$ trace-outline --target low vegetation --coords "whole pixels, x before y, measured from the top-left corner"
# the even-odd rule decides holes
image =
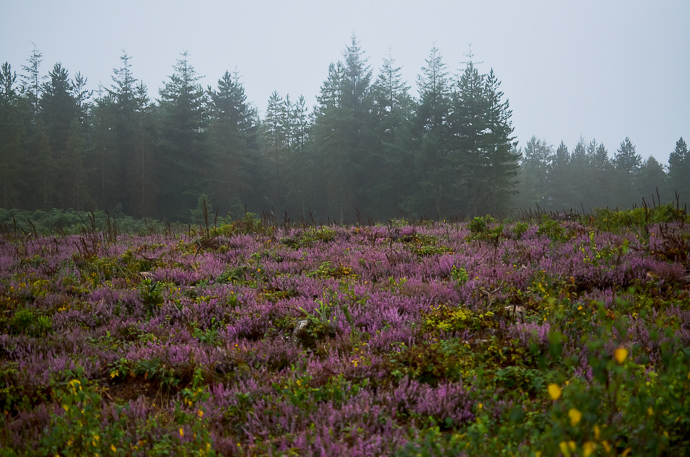
[[[498,221],[488,216],[461,223],[411,224],[400,220],[373,226],[275,227],[249,213],[244,220],[176,230],[165,227],[127,233],[85,222],[83,231],[7,227],[0,239],[0,455],[378,455],[419,456],[494,455],[565,456],[690,455],[690,217],[671,205],[625,211],[602,211],[581,217],[550,216],[522,222]]]

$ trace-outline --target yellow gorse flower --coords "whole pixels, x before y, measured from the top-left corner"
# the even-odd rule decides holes
[[[584,443],[583,448],[583,455],[584,457],[588,457],[594,452],[596,448],[596,444],[592,442],[588,441]]]
[[[572,426],[576,426],[580,421],[582,417],[582,413],[578,410],[574,408],[571,408],[568,413],[571,423]]]
[[[558,384],[552,383],[550,384],[549,384],[547,389],[550,396],[554,401],[559,399],[562,394],[562,390],[561,388]]]
[[[628,355],[628,350],[625,348],[619,348],[614,351],[614,357],[616,361],[620,364],[622,364],[626,359]]]

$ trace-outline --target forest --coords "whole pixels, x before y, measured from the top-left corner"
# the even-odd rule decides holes
[[[330,65],[313,107],[308,106],[305,97],[273,92],[262,114],[249,101],[239,74],[226,71],[213,87],[201,87],[199,74],[183,52],[155,100],[132,69],[132,57],[123,52],[120,67],[113,70],[111,86],[88,90],[86,75],[72,74],[58,61],[46,75],[42,72],[42,53],[36,48],[18,73],[6,62],[0,72],[0,207],[33,211],[59,209],[82,211],[107,210],[111,215],[198,223],[202,207],[219,217],[241,217],[247,212],[266,212],[293,220],[314,220],[353,223],[360,219],[382,221],[393,218],[465,219],[486,214],[508,217],[523,209],[585,213],[594,208],[628,208],[645,198],[650,205],[664,203],[685,204],[690,194],[690,162],[686,141],[678,139],[666,165],[651,157],[644,160],[627,137],[611,155],[603,144],[582,139],[571,149],[562,142],[556,147],[535,136],[519,148],[511,121],[512,111],[493,69],[482,75],[471,59],[458,75],[451,72],[434,46],[417,77],[415,92],[403,78],[393,57],[386,58],[376,75],[359,43],[354,36],[339,59]]]

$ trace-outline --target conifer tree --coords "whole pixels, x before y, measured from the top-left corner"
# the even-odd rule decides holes
[[[513,135],[514,130],[511,120],[512,114],[508,99],[504,100],[504,94],[500,89],[500,83],[491,69],[484,82],[483,92],[487,107],[485,126],[486,130],[479,132],[482,145],[481,147],[484,171],[476,174],[470,169],[473,176],[483,177],[483,182],[479,181],[478,186],[483,188],[475,207],[475,214],[487,211],[493,214],[504,214],[508,211],[511,199],[515,192],[515,187],[520,155],[516,148],[518,143]]]
[[[635,193],[638,199],[644,198],[650,204],[653,202],[659,204],[671,201],[668,194],[667,187],[667,175],[663,165],[658,162],[653,156],[649,156],[641,165],[637,176],[637,186]]]
[[[481,76],[470,59],[459,80],[453,106],[453,120],[454,152],[451,157],[455,174],[453,193],[455,211],[470,215],[477,215],[488,212],[495,214],[507,211],[512,197],[518,170],[519,153],[515,149],[517,144],[514,140],[511,119],[512,114],[508,101],[504,101],[499,82],[492,71],[487,76]]]
[[[405,208],[413,214],[441,217],[447,209],[445,199],[454,191],[449,188],[449,176],[456,174],[455,165],[447,162],[450,147],[449,116],[451,112],[451,94],[446,66],[438,49],[434,45],[417,80],[419,99],[415,112],[412,128],[415,173],[414,182],[416,182],[414,189],[405,202]]]
[[[17,78],[16,72],[12,72],[10,63],[4,63],[0,70],[0,207],[5,208],[19,207],[20,203],[21,177],[21,163],[22,158],[21,143],[23,134],[22,129],[19,102],[19,98],[14,86]]]
[[[614,156],[614,164],[617,177],[617,194],[619,203],[626,206],[630,206],[638,202],[639,198],[634,191],[637,186],[637,175],[641,166],[642,162],[641,156],[636,153],[635,147],[627,136],[621,143],[619,148]]]
[[[32,120],[35,121],[39,111],[39,103],[43,85],[43,81],[48,77],[40,75],[40,65],[42,62],[42,53],[38,50],[34,43],[34,48],[30,57],[27,59],[28,65],[22,65],[22,69],[25,73],[21,75],[21,91],[23,95],[27,97],[31,108]]]
[[[372,143],[370,82],[372,73],[354,35],[344,54],[344,60],[330,65],[328,79],[323,83],[315,112],[314,129],[314,151],[317,155],[316,159],[322,168],[328,205],[327,210],[343,224],[346,219],[352,219],[358,206],[359,198],[364,195],[370,183],[366,181],[363,166]]]
[[[86,159],[86,142],[83,131],[83,127],[78,118],[74,118],[70,124],[65,151],[60,161],[60,168],[63,170],[59,177],[60,187],[61,191],[58,196],[58,200],[61,207],[81,211],[93,209],[91,200],[88,189],[88,179],[87,170],[85,165]]]
[[[682,137],[676,143],[674,150],[670,153],[668,163],[670,192],[678,194],[681,200],[685,202],[690,202],[690,155],[687,144]]]
[[[187,53],[183,52],[181,58],[177,60],[173,73],[160,91],[159,110],[160,140],[159,149],[160,183],[160,197],[159,201],[163,217],[187,221],[191,209],[196,207],[198,197],[206,188],[206,177],[204,173],[208,166],[208,160],[205,140],[208,127],[206,107],[207,95],[198,82],[200,78],[193,66],[189,63]]]
[[[53,152],[59,156],[63,154],[66,147],[67,137],[72,120],[76,118],[78,114],[78,108],[77,101],[72,94],[73,86],[69,78],[69,73],[60,63],[56,63],[49,75],[49,81],[43,85],[40,102],[40,116],[47,129],[51,145]]]
[[[520,163],[520,170],[517,201],[519,207],[533,207],[538,204],[541,208],[550,209],[549,205],[551,197],[550,193],[551,169],[551,163],[553,152],[552,147],[544,140],[538,139],[533,135],[526,145],[522,152],[522,159]]]
[[[372,86],[373,128],[376,142],[368,157],[366,168],[369,172],[371,185],[366,200],[368,204],[364,209],[380,218],[393,217],[400,208],[402,197],[408,190],[413,178],[411,171],[412,167],[411,144],[412,99],[409,94],[409,88],[402,79],[401,68],[395,65],[395,60],[390,56],[384,60],[376,81]]]
[[[567,147],[562,140],[551,159],[549,175],[549,182],[548,186],[551,199],[551,208],[557,211],[565,211],[579,209],[579,203],[571,176],[570,155]]]
[[[250,199],[255,177],[251,171],[256,156],[257,138],[256,111],[249,105],[238,74],[231,75],[227,70],[218,82],[217,89],[208,91],[211,100],[210,149],[211,178],[209,196],[219,210],[238,216],[242,214],[245,202],[253,206],[261,202],[260,198]]]

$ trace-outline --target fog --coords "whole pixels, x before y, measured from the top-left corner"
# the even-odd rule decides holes
[[[690,68],[690,3],[683,1],[476,2],[462,1],[353,1],[342,3],[315,1],[259,1],[255,2],[221,1],[123,1],[107,4],[103,2],[12,0],[4,4],[0,30],[0,61],[8,62],[19,72],[35,47],[43,53],[42,73],[46,74],[58,60],[74,75],[78,71],[88,78],[90,89],[111,85],[112,69],[119,67],[123,49],[132,57],[133,76],[147,84],[154,99],[183,51],[188,51],[189,61],[203,77],[202,85],[214,85],[226,70],[238,71],[250,102],[264,115],[270,93],[304,95],[308,104],[313,105],[320,86],[327,77],[329,63],[339,60],[352,34],[356,35],[375,72],[386,56],[393,55],[414,93],[416,78],[434,44],[453,73],[464,68],[470,42],[479,70],[485,73],[493,68],[512,107],[514,132],[523,147],[533,134],[556,146],[561,140],[572,147],[580,138],[595,139],[613,152],[627,135],[644,158],[652,155],[665,164],[677,138],[688,134],[690,95],[686,85]]]

